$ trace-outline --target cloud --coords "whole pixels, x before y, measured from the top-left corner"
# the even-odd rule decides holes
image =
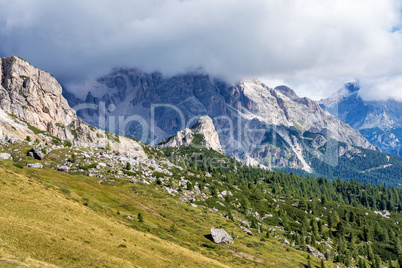
[[[232,81],[244,78],[263,77],[269,80],[282,80],[290,83],[300,95],[317,96],[318,91],[323,96],[341,87],[329,88],[342,80],[351,77],[376,83],[387,77],[391,80],[402,73],[402,59],[401,4],[399,0],[342,0],[332,1],[310,0],[274,0],[270,1],[258,0],[243,1],[237,0],[123,0],[109,1],[105,0],[69,1],[35,0],[0,0],[0,56],[19,55],[41,68],[50,72],[64,83],[78,82],[106,72],[116,66],[138,67],[150,71],[157,70],[167,74],[173,74],[201,67],[213,75],[220,76]]]
[[[393,77],[385,77],[371,81],[367,80],[362,86],[366,89],[359,94],[366,100],[383,100],[392,99],[402,101],[402,75],[398,75]]]

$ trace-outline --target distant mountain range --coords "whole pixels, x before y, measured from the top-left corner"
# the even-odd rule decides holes
[[[301,168],[308,172],[313,171],[304,156],[305,141],[300,137],[305,133],[309,132],[319,135],[321,139],[327,141],[331,139],[364,148],[375,149],[358,131],[354,130],[327,112],[310,99],[298,97],[290,88],[283,86],[272,89],[256,80],[242,81],[235,86],[199,73],[191,73],[167,77],[159,73],[147,73],[134,69],[119,69],[106,76],[99,78],[92,86],[85,99],[79,99],[67,91],[64,95],[72,107],[81,107],[76,114],[87,123],[114,132],[131,136],[151,144],[155,144],[187,127],[191,127],[200,116],[208,115],[213,119],[223,150],[226,154],[251,163],[258,163],[270,167],[282,167]],[[81,109],[92,105],[102,109]],[[137,116],[127,123],[128,118],[133,115]],[[323,154],[315,148],[309,148],[319,154]],[[327,142],[315,140],[323,145]]]
[[[280,86],[273,89],[256,80],[245,80],[233,85],[201,73],[189,73],[168,77],[158,73],[146,73],[137,69],[116,69],[111,73],[96,80],[79,98],[66,89],[63,94],[73,108],[77,111],[77,115],[88,124],[120,134],[134,137],[149,144],[154,145],[177,134],[176,142],[188,136],[184,130],[194,125],[201,116],[211,117],[219,139],[222,151],[226,154],[253,165],[262,165],[269,168],[285,169],[291,172],[306,172],[318,176],[323,175],[331,178],[338,177],[346,179],[355,178],[361,181],[399,185],[399,158],[389,160],[386,156],[375,151],[380,149],[373,145],[356,130],[343,122],[310,99],[298,97],[293,90],[285,86]],[[371,165],[360,165],[363,161]]]
[[[363,136],[368,139],[371,143],[380,147],[381,151],[397,155],[402,156],[402,103],[394,100],[380,101],[364,101],[359,95],[360,86],[355,81],[347,84],[337,92],[329,98],[319,101],[320,106],[324,108],[332,114],[355,129],[360,131]]]

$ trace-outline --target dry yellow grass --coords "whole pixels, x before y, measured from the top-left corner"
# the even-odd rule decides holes
[[[135,185],[121,180],[112,185],[99,185],[94,178],[67,174],[47,169],[39,170],[13,167],[9,161],[0,161],[0,267],[15,267],[19,265],[33,267],[212,267],[303,267],[307,254],[290,248],[273,239],[262,243],[259,236],[250,237],[246,235],[233,223],[213,213],[208,213],[200,208],[194,208],[158,191],[148,185]],[[235,243],[229,246],[217,245],[214,249],[206,248],[202,244],[212,244],[204,235],[208,234],[210,228],[220,226],[240,237]],[[144,215],[145,223],[138,223],[136,218],[138,211]],[[168,230],[173,223],[177,226],[178,232],[174,234]],[[246,247],[247,242],[257,244],[254,248]],[[312,257],[312,263],[319,266],[319,260]],[[129,214],[134,220],[126,219]]]
[[[207,258],[201,254],[160,239],[152,235],[132,229],[116,221],[111,217],[103,217],[89,208],[78,203],[67,199],[60,191],[46,186],[32,179],[0,168],[0,245],[1,259],[10,263],[25,264],[30,266],[47,267],[59,266],[78,267],[142,267],[207,266],[225,267],[225,265],[215,260]]]

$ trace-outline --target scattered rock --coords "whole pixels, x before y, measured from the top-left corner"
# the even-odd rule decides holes
[[[325,254],[323,254],[313,247],[309,245],[307,245],[307,252],[316,257],[321,258],[325,261],[326,259],[324,255]]]
[[[58,169],[58,171],[65,172],[69,172],[70,168],[71,167],[65,166],[60,166]]]
[[[214,243],[221,244],[221,243],[226,244],[234,243],[234,241],[232,237],[223,229],[211,228],[211,235]]]
[[[7,153],[0,153],[0,159],[8,159],[12,160],[12,158],[11,154]]]
[[[242,226],[239,227],[244,231],[242,232],[244,232],[249,235],[252,236],[253,236],[252,232],[250,232],[252,231]]]
[[[30,163],[26,165],[27,167],[34,168],[43,168],[43,165],[40,163]]]

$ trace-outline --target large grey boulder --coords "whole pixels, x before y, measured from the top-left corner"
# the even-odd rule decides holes
[[[211,235],[214,243],[221,244],[219,243],[227,244],[234,243],[234,241],[232,237],[223,229],[211,228]]]
[[[34,145],[32,149],[28,152],[28,155],[36,159],[40,160],[44,159],[44,157],[53,149],[47,147],[45,144],[37,144],[39,145]]]
[[[43,165],[40,163],[30,163],[26,165],[28,166],[26,167],[35,168],[43,168]]]
[[[11,154],[7,153],[0,153],[0,159],[12,159],[12,158]]]

